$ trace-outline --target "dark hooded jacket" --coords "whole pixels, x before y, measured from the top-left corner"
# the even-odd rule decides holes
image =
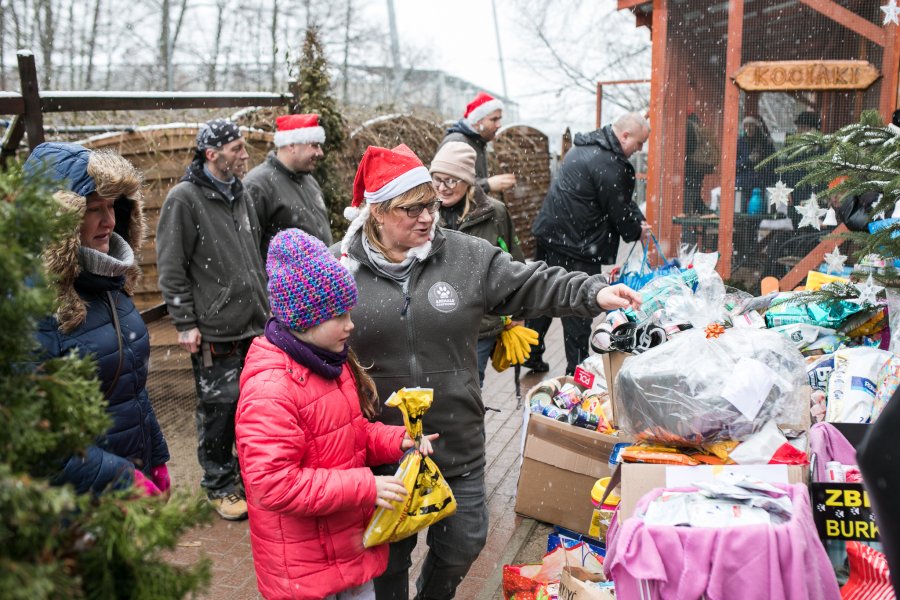
[[[630,242],[640,239],[644,217],[632,198],[635,184],[635,170],[625,155],[611,126],[607,126],[586,134],[575,134],[573,146],[563,161],[532,227],[532,231],[538,244],[557,253],[583,261],[604,264],[614,264],[621,239]]]
[[[253,337],[262,334],[268,315],[265,266],[260,253],[260,229],[256,212],[251,207],[241,181],[235,178],[231,190],[234,200],[228,201],[204,172],[202,162],[195,160],[188,167],[180,183],[171,189],[161,209],[156,238],[160,289],[178,332],[198,327],[204,342],[229,342]]]
[[[434,443],[434,460],[445,477],[455,477],[485,465],[485,410],[478,381],[475,341],[484,315],[516,314],[526,319],[542,315],[596,317],[601,311],[596,302],[598,292],[606,285],[604,278],[547,266],[544,262],[521,263],[514,260],[511,255],[479,238],[437,227],[427,259],[414,262],[406,287],[382,275],[366,255],[359,231],[352,236],[347,256],[348,268],[358,285],[359,301],[353,312],[354,328],[349,343],[374,380],[382,403],[401,387],[434,387],[434,402],[423,418],[425,433],[441,433]],[[402,424],[401,412],[385,406],[378,420],[391,425]],[[334,246],[332,251],[337,255],[341,248]]]
[[[57,484],[70,483],[81,493],[91,490],[98,493],[111,484],[118,488],[130,484],[135,467],[149,475],[151,468],[169,461],[169,452],[146,390],[150,350],[148,331],[130,296],[140,275],[137,255],[124,276],[108,277],[86,272],[79,263],[80,233],[76,228],[71,235],[48,248],[44,254],[45,270],[56,278],[58,312],[39,323],[36,336],[41,348],[40,361],[72,354],[94,357],[101,389],[108,403],[106,410],[112,422],[108,431],[81,455],[65,458],[62,471],[52,480]],[[46,143],[35,148],[26,164],[26,171],[35,172],[42,163],[53,180],[66,183],[69,188],[56,193],[55,198],[67,210],[84,214],[87,196],[99,187],[87,172],[91,151],[74,144]],[[117,178],[132,191],[115,202],[116,232],[133,251],[140,248],[145,227],[140,189],[141,182],[136,172],[97,172],[93,172],[99,181],[104,177]],[[118,318],[119,332],[112,317],[113,310]]]
[[[470,128],[465,119],[461,119],[448,129],[444,138],[438,148],[439,149],[447,143],[451,141],[458,141],[466,143],[474,149],[476,153],[475,170],[476,176],[475,183],[486,193],[490,193],[490,188],[488,184],[488,166],[486,154],[486,150],[487,142],[482,138],[480,134]]]

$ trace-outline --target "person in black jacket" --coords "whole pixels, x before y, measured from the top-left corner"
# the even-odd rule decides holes
[[[893,587],[896,594],[900,595],[900,512],[897,501],[900,490],[900,437],[896,434],[900,428],[900,388],[893,395],[882,413],[870,427],[868,432],[857,450],[857,459],[868,493],[879,531],[884,553],[888,562]]]
[[[635,171],[628,158],[643,147],[649,135],[649,123],[639,113],[627,113],[612,124],[586,134],[575,134],[573,148],[567,153],[531,229],[537,244],[535,259],[573,271],[600,274],[602,265],[615,263],[621,237],[628,242],[637,241],[649,227],[642,213],[632,199],[635,183]],[[562,321],[568,374],[574,373],[574,369],[587,355],[592,320],[578,317],[564,317]],[[547,372],[550,366],[542,359],[544,349],[543,338],[552,321],[549,316],[528,320],[526,325],[539,332],[540,340],[523,366],[537,372]]]
[[[449,142],[457,141],[466,143],[476,151],[475,171],[476,175],[475,183],[487,194],[496,194],[510,189],[516,185],[516,174],[508,173],[488,176],[487,144],[495,138],[501,126],[504,105],[501,101],[484,92],[479,92],[475,99],[468,104],[463,118],[448,129],[444,138],[438,148],[439,149]]]

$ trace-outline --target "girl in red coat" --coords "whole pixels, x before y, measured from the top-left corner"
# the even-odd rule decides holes
[[[349,312],[358,299],[354,279],[319,240],[293,228],[275,235],[267,253],[268,293],[273,315],[263,335],[251,345],[240,380],[241,391],[236,416],[236,443],[248,500],[251,540],[259,591],[267,599],[375,599],[371,580],[386,569],[388,546],[365,549],[361,540],[376,505],[391,508],[390,501],[403,499],[405,488],[395,476],[374,476],[367,466],[399,462],[404,451],[414,446],[404,429],[370,421],[378,407],[374,384],[346,344],[353,327]],[[422,440],[420,450],[431,453],[430,437]]]

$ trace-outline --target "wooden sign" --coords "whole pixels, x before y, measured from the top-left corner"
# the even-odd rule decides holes
[[[742,66],[733,77],[736,83],[743,91],[819,90],[866,89],[880,77],[880,73],[876,67],[867,61],[851,60],[815,60],[813,61],[771,61],[751,62]]]

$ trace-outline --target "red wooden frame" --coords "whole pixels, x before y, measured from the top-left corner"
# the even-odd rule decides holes
[[[663,190],[673,187],[683,173],[683,161],[677,160],[677,152],[682,145],[679,106],[666,106],[666,88],[671,78],[678,76],[676,58],[667,54],[668,36],[668,0],[652,0],[652,11],[640,13],[649,19],[653,36],[650,110],[651,132],[648,145],[647,188],[647,219],[659,228],[660,240],[671,240],[675,229],[670,220],[675,207],[664,205]],[[720,254],[719,271],[723,278],[731,277],[731,256],[733,249],[733,223],[740,92],[731,77],[741,67],[743,38],[744,0],[729,0],[725,73],[725,85],[721,135],[720,184],[722,190],[718,247]],[[878,108],[887,121],[897,107],[900,78],[900,27],[893,25],[880,27],[831,0],[798,0],[804,5],[884,48],[880,66],[883,78]],[[781,282],[788,286],[801,270],[819,262],[830,244],[824,244],[815,249]],[[649,4],[649,0],[618,0],[618,9],[630,9]],[[602,85],[608,82],[598,82],[597,124],[600,116]],[[677,199],[666,194],[666,202]]]
[[[718,247],[720,258],[717,269],[724,280],[731,276],[731,260],[733,248],[733,224],[735,204],[735,189],[739,106],[740,90],[730,77],[741,67],[742,53],[744,8],[744,0],[731,0],[729,10],[725,74],[726,80],[725,84],[721,155],[721,192]]]

